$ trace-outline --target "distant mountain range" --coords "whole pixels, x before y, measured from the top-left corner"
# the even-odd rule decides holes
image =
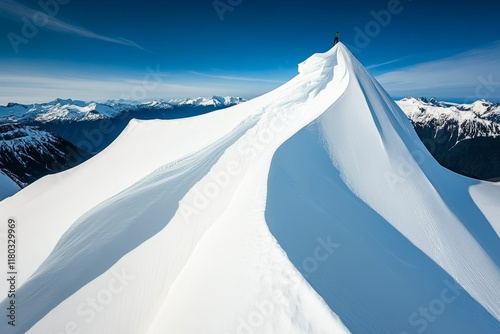
[[[44,176],[76,166],[104,149],[121,133],[131,119],[171,119],[188,117],[198,115],[244,102],[244,98],[215,96],[210,98],[197,98],[166,100],[155,100],[148,102],[137,102],[121,100],[108,101],[103,103],[82,101],[67,99],[59,99],[46,103],[26,105],[13,103],[0,107],[0,170],[20,186],[24,187]],[[471,104],[460,104],[423,98],[407,97],[396,102],[412,122],[419,137],[440,164],[460,174],[479,179],[494,181],[500,180],[500,104],[495,104],[485,100],[479,100]]]
[[[237,104],[245,101],[244,99],[236,97],[228,97],[214,96],[210,98],[196,98],[165,100],[156,100],[148,102],[140,102],[121,100],[110,100],[104,103],[92,102],[87,102],[69,99],[57,99],[47,103],[24,105],[25,104],[10,103],[5,106],[0,106],[0,122],[4,123],[8,121],[15,122],[40,122],[44,123],[58,121],[93,121],[103,119],[112,119],[122,114],[135,111],[156,110],[168,110],[180,107],[214,107],[221,108]]]
[[[21,187],[25,186],[50,173],[56,173],[75,166],[88,159],[92,155],[79,149],[74,145],[55,134],[42,130],[37,127],[24,125],[20,123],[9,123],[7,124],[0,124],[0,169]]]
[[[171,119],[188,117],[198,115],[244,102],[243,98],[214,96],[210,98],[198,98],[167,100],[156,100],[148,102],[138,102],[119,100],[102,103],[81,101],[68,99],[59,99],[46,103],[27,105],[12,103],[0,107],[0,170],[22,188],[44,176],[71,168],[85,161],[105,148],[121,133],[131,119]]]
[[[457,173],[478,179],[494,181],[500,181],[500,105],[484,100],[479,100],[471,104],[460,104],[438,101],[434,98],[430,99],[409,97],[396,102],[412,122],[417,133],[425,145],[440,164]]]

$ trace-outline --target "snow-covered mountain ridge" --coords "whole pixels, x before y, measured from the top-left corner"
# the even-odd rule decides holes
[[[414,124],[431,124],[436,127],[457,126],[459,133],[459,140],[476,137],[496,137],[500,136],[500,104],[494,104],[485,100],[479,100],[471,104],[455,104],[447,102],[441,102],[434,99],[428,100],[409,97],[396,102],[410,119]]]
[[[432,99],[428,101],[426,99],[406,98],[396,102],[405,113],[412,123],[419,137],[439,163],[449,169],[463,175],[483,180],[500,181],[500,105],[484,100],[479,100],[470,104],[461,104],[442,102]]]
[[[112,118],[126,111],[134,110],[161,109],[170,109],[176,106],[190,106],[201,107],[206,106],[225,107],[230,106],[244,102],[244,99],[237,97],[226,97],[214,96],[210,98],[201,97],[197,98],[162,100],[155,100],[147,102],[139,102],[119,100],[110,100],[104,103],[90,102],[68,99],[57,99],[53,101],[45,103],[26,105],[14,103],[10,103],[5,106],[0,106],[0,122],[20,122],[32,121],[41,122],[68,121],[88,121]]]
[[[0,203],[1,221],[6,214],[18,220],[23,242],[23,271],[19,271],[16,307],[21,316],[15,329],[0,321],[1,333],[45,333],[71,331],[86,333],[278,334],[387,333],[497,333],[500,329],[499,232],[499,185],[458,176],[439,165],[419,140],[410,121],[392,99],[341,42],[328,52],[315,54],[299,65],[299,75],[276,90],[240,105],[189,118],[171,120],[131,121],[121,135],[99,154],[78,167],[56,175],[45,177]],[[5,316],[10,301],[6,297],[0,304]],[[6,291],[6,281],[0,281],[0,291]],[[0,225],[0,234],[5,232],[5,225]]]
[[[56,135],[32,126],[28,126],[18,123],[9,123],[7,124],[0,124],[0,168],[12,179],[19,185],[23,187],[50,173],[56,173],[75,165],[79,163],[79,159],[86,156],[84,152],[79,151],[75,146]]]

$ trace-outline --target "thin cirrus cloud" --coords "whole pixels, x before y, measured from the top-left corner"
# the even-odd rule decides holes
[[[99,34],[85,28],[65,22],[52,16],[47,15],[43,16],[46,20],[45,28],[55,31],[66,33],[74,34],[82,37],[99,40],[106,42],[132,47],[146,51],[143,47],[132,41],[124,38],[116,37],[111,37]],[[0,3],[0,10],[3,14],[19,20],[24,17],[31,18],[36,14],[40,12],[11,0],[2,0]]]
[[[399,62],[405,59],[410,58],[408,57],[401,57],[392,60],[377,64],[375,64],[365,67],[368,69],[373,69],[385,66],[386,65],[387,65]]]
[[[226,80],[233,81],[251,81],[255,82],[276,83],[282,83],[282,81],[280,80],[268,79],[263,78],[245,77],[237,76],[219,75],[215,75],[209,74],[193,71],[189,71],[189,73],[199,76],[207,77],[210,78]]]
[[[489,98],[500,99],[500,40],[494,43],[449,57],[400,68],[377,76],[378,81],[392,94],[397,96],[418,94],[427,95],[431,94],[439,96],[470,99]]]
[[[165,74],[158,75],[157,78],[146,76],[147,72],[143,73],[119,73],[107,75],[97,74],[92,75],[88,72],[82,73],[75,73],[71,76],[54,76],[53,72],[47,73],[36,73],[35,69],[26,66],[10,68],[10,72],[0,74],[0,106],[12,102],[27,104],[45,102],[59,98],[69,98],[90,101],[104,101],[110,99],[145,100],[179,98],[188,97],[222,95],[241,96],[247,98],[265,93],[267,88],[260,85],[253,87],[246,85],[237,85],[232,82],[225,83],[221,82],[210,82],[210,84],[204,84],[181,75],[175,75],[169,76]]]

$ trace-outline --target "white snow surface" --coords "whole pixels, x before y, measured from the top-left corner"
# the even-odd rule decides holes
[[[17,218],[20,244],[16,328],[0,322],[0,333],[242,333],[430,333],[492,333],[500,331],[499,214],[500,185],[461,177],[441,167],[423,146],[403,112],[342,43],[325,53],[314,55],[299,65],[299,75],[274,91],[240,105],[191,118],[165,121],[132,121],[116,141],[98,155],[74,169],[39,180],[0,204],[0,219]],[[0,308],[5,311],[10,300],[3,299]],[[7,291],[6,281],[1,281],[0,291]],[[422,307],[432,314],[424,317]],[[0,224],[0,235],[7,231]]]
[[[20,187],[2,171],[0,171],[0,201],[4,200],[4,199],[13,195],[17,192],[19,191]]]

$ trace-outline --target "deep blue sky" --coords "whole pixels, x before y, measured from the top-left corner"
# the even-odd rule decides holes
[[[164,98],[221,95],[237,95],[248,98],[261,94],[292,78],[297,72],[297,64],[316,52],[322,52],[331,48],[335,31],[340,30],[342,41],[395,98],[411,95],[430,96],[457,101],[467,101],[484,98],[500,102],[500,25],[497,20],[500,4],[489,0],[443,1],[394,0],[388,1],[262,0],[219,0],[232,10],[217,13],[213,0],[185,0],[181,1],[137,0],[106,1],[100,0],[59,0],[58,10],[41,15],[45,11],[36,0],[0,0],[0,104],[12,101],[28,103],[48,101],[57,97],[96,100],[124,98]],[[25,22],[41,21],[37,32],[27,31]],[[383,22],[378,24],[373,13],[389,12]],[[155,81],[146,75],[159,72]],[[363,37],[358,31],[369,32]]]

